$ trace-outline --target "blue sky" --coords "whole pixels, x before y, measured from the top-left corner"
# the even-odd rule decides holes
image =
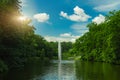
[[[51,41],[59,41],[57,40],[64,41],[70,41],[74,42],[75,40],[76,39],[82,35],[89,30],[86,27],[87,24],[91,22],[94,22],[98,24],[98,25],[103,22],[104,22],[105,18],[104,16],[110,11],[115,10],[119,10],[120,8],[120,0],[84,0],[21,0],[22,2],[22,14],[27,17],[31,19],[32,19],[32,24],[36,29],[36,34],[39,34],[45,38],[46,40]]]

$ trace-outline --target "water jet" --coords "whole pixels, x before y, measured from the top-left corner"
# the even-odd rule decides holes
[[[62,58],[61,55],[61,51],[62,53],[61,48],[61,43],[62,42],[58,41],[58,59],[60,63]]]

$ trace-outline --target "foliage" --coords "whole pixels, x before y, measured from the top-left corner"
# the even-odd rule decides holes
[[[62,59],[73,59],[74,54],[71,52],[72,46],[73,48],[73,43],[71,42],[63,42],[61,43],[62,49]]]
[[[34,33],[35,29],[32,25],[30,25],[31,20],[29,19],[27,19],[23,21],[18,20],[18,17],[21,16],[20,9],[20,4],[19,0],[1,0],[0,3],[0,72],[2,72],[4,70],[14,68],[16,67],[19,68],[24,66],[26,62],[28,62],[30,58],[32,58],[39,57],[42,62],[52,59],[52,58],[54,51],[51,46],[50,43],[45,40],[44,39],[43,37]]]
[[[8,68],[6,64],[1,60],[0,61],[0,72],[4,72],[4,71],[8,70]]]
[[[120,61],[120,17],[119,19],[120,15],[120,11],[112,11],[114,12],[110,12],[106,17],[106,18],[105,22],[102,23],[98,25],[99,24],[93,23],[88,24],[89,32],[86,33],[78,39],[76,41],[74,45],[73,50],[74,50],[76,55],[81,56],[81,59],[84,60],[98,61],[102,61],[112,63],[117,63],[117,65]]]
[[[61,42],[61,49],[62,55],[62,59],[68,59],[68,58],[73,56],[71,52],[70,53],[71,50],[69,49],[71,49],[73,44],[71,43],[73,42]],[[51,42],[49,43],[51,48],[51,53],[53,53],[53,59],[58,59],[58,42]]]

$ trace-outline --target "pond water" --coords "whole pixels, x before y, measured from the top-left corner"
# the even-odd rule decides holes
[[[15,70],[9,71],[6,75],[2,76],[1,74],[0,79],[1,80],[120,80],[120,65],[114,65],[106,63],[94,62],[86,62],[76,61],[78,62],[70,61],[60,61],[62,62],[57,61],[53,61],[51,65],[47,66],[42,66],[41,68],[41,63],[37,63],[33,65],[34,64],[25,67],[24,69],[20,70]]]

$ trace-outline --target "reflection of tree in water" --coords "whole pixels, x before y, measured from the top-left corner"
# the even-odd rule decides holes
[[[60,74],[61,77],[60,80],[75,80],[75,73],[74,68],[75,68],[73,63],[63,63],[57,67],[61,66],[59,67],[62,69],[59,69],[61,73]]]
[[[74,64],[75,63],[70,63],[63,61],[62,60],[60,64],[59,62],[51,65],[51,67],[47,68],[47,69],[41,77],[40,79],[43,80],[76,80],[75,77],[75,72],[74,67],[75,69]],[[38,77],[38,79],[39,79],[39,78]]]
[[[115,66],[113,66],[110,64],[97,62],[93,63],[94,62],[78,62],[80,61],[76,62],[76,75],[78,80],[119,80],[119,78],[117,77],[119,73],[119,71],[115,69],[119,69]],[[120,69],[120,66],[119,67]]]
[[[40,62],[38,62],[27,64],[26,65],[24,69],[18,69],[10,70],[4,78],[3,80],[29,80],[37,76],[38,76],[44,72],[45,71],[44,67],[45,68],[42,63],[43,62],[38,61]],[[1,80],[1,79],[0,78],[0,80]]]

